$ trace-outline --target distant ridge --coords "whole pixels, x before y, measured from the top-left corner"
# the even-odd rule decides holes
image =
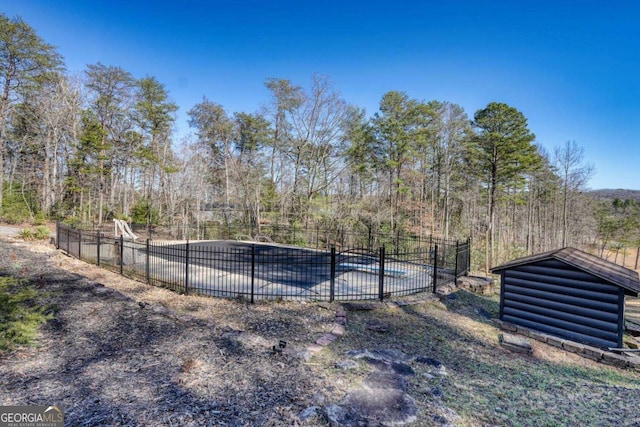
[[[634,199],[640,204],[640,190],[618,189],[599,189],[589,191],[588,194],[598,199],[605,200],[613,200],[617,198],[623,200]]]

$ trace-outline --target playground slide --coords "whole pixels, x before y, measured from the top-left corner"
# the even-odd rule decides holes
[[[114,219],[115,237],[122,236],[126,239],[130,239],[130,240],[134,241],[138,238],[132,231],[129,225],[126,221],[118,219]]]

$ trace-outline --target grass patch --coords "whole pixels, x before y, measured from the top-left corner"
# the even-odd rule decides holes
[[[50,231],[45,225],[41,225],[36,228],[32,230],[28,228],[23,229],[18,232],[18,236],[25,240],[46,240],[50,235]]]
[[[37,301],[42,295],[26,282],[12,277],[0,276],[0,351],[6,351],[14,349],[20,345],[28,345],[33,341],[37,334],[41,325],[52,317],[47,307]]]
[[[453,424],[465,427],[487,425],[514,426],[559,426],[572,425],[589,426],[635,425],[635,407],[640,389],[640,376],[638,372],[597,364],[543,344],[536,344],[537,351],[531,356],[512,353],[501,348],[497,339],[499,332],[488,318],[498,316],[499,301],[497,296],[481,296],[460,290],[455,296],[443,298],[443,303],[432,303],[364,312],[350,312],[348,332],[344,339],[336,341],[333,345],[338,354],[354,348],[392,348],[400,350],[411,356],[426,356],[441,361],[447,369],[447,376],[428,375],[428,367],[415,363],[416,376],[408,378],[410,393],[418,402],[422,412],[421,425],[430,425],[429,411],[434,407],[445,406],[452,409],[459,417]],[[374,318],[390,324],[390,332],[384,334],[368,331],[365,324]],[[433,389],[441,390],[442,397],[433,397]]]

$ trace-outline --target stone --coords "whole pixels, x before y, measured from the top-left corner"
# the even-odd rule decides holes
[[[333,427],[356,427],[360,425],[357,416],[353,411],[349,411],[345,408],[336,404],[332,404],[324,407],[323,409],[323,413],[329,423]]]
[[[298,417],[301,421],[308,421],[318,416],[321,410],[322,409],[318,406],[312,406],[303,410]]]
[[[565,341],[563,344],[563,348],[567,351],[575,353],[583,353],[584,349],[584,346],[580,344],[570,341]]]
[[[391,372],[393,370],[389,361],[377,359],[377,358],[368,357],[364,357],[363,360],[378,370],[381,371]]]
[[[448,375],[445,366],[442,366],[434,371],[433,370],[433,374],[436,375],[443,377],[449,376]]]
[[[444,425],[448,424],[448,421],[446,417],[439,415],[434,415],[433,418],[434,423],[438,424],[442,424]]]
[[[336,317],[336,321],[335,322],[340,325],[345,326],[346,326],[347,322],[346,317]]]
[[[636,355],[637,353],[635,354],[628,354],[627,357],[627,361],[629,368],[640,370],[640,356]]]
[[[101,294],[108,294],[112,292],[113,291],[109,288],[104,287],[104,285],[98,284],[93,288],[93,292],[96,294],[100,295]]]
[[[255,348],[259,347],[272,349],[273,348],[277,348],[281,351],[287,347],[280,348],[278,344],[271,341],[259,335],[248,333],[243,332],[239,334],[231,337],[231,338],[244,345],[250,348]],[[288,350],[295,350],[291,346]]]
[[[307,351],[311,353],[311,354],[315,354],[318,353],[323,350],[324,347],[320,345],[316,344],[313,344],[307,347]]]
[[[548,339],[548,335],[544,333],[535,331],[530,331],[528,335],[529,337],[538,341],[546,343]]]
[[[372,389],[364,388],[355,390],[349,393],[342,404],[334,404],[323,407],[323,413],[331,426],[340,427],[347,427],[401,425],[408,424],[416,421],[418,409],[414,399],[403,391],[394,389]]]
[[[371,320],[367,322],[366,323],[366,328],[369,330],[377,332],[384,333],[388,332],[390,327],[388,323],[378,320]]]
[[[405,363],[401,362],[392,362],[391,364],[391,368],[395,373],[406,376],[411,376],[415,375],[415,372],[412,367]]]
[[[448,286],[444,286],[442,287],[438,287],[436,291],[436,294],[442,297],[446,297],[450,294],[452,293],[452,288]]]
[[[344,325],[341,325],[339,324],[335,326],[331,332],[331,334],[338,336],[342,336],[345,332],[345,328]]]
[[[408,361],[409,357],[401,351],[393,349],[376,349],[372,350],[362,349],[357,350],[351,350],[346,353],[349,357],[357,358],[369,358],[388,362],[397,361]]]
[[[373,350],[352,350],[347,352],[348,357],[365,360],[370,365],[374,367],[379,371],[384,372],[388,372],[408,376],[415,375],[413,368],[406,363],[409,359],[407,355],[400,351],[391,349],[377,349]]]
[[[353,369],[357,369],[360,365],[355,361],[350,359],[346,359],[335,363],[334,367],[338,369],[347,370]]]
[[[423,356],[418,356],[413,360],[416,362],[422,364],[424,364],[438,368],[442,367],[443,365],[440,361],[435,359]]]
[[[610,365],[621,368],[625,368],[629,365],[626,356],[616,354],[608,352],[603,353],[602,363]]]
[[[170,310],[165,307],[161,305],[154,305],[151,307],[151,311],[156,314],[165,315],[166,315],[170,314]]]
[[[547,339],[547,343],[555,347],[562,348],[563,348],[563,344],[565,340],[554,336],[549,335]]]
[[[532,348],[530,342],[526,338],[513,335],[509,334],[499,334],[499,341],[502,347],[511,351],[528,354],[532,353]]]
[[[417,419],[417,414],[418,410],[415,400],[410,396],[401,390],[393,389],[357,389],[349,393],[345,400],[345,406],[353,408],[354,412],[358,414],[358,418],[363,419],[368,423],[364,425],[401,425],[413,422]]]
[[[438,360],[424,356],[419,356],[414,359],[414,362],[426,365],[430,368],[428,373],[423,373],[422,375],[428,378],[433,378],[434,375],[441,376],[447,376],[448,374],[444,365]]]
[[[581,356],[595,361],[599,361],[603,358],[604,350],[598,348],[585,345],[583,345],[583,349],[581,353],[580,354]]]
[[[298,358],[304,360],[302,361],[308,362],[310,361],[313,355],[313,353],[308,350],[300,350],[302,351],[298,351],[294,356]]]
[[[330,333],[328,333],[321,336],[321,337],[316,340],[316,344],[323,346],[326,346],[337,339],[337,336]]]
[[[403,376],[395,373],[375,372],[367,376],[363,381],[363,386],[369,389],[392,389],[404,391],[406,392],[407,388],[407,382]]]

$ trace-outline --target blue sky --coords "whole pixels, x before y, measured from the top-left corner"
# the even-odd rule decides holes
[[[205,96],[231,112],[255,112],[270,99],[263,82],[269,77],[286,78],[306,87],[314,73],[328,75],[348,102],[364,108],[373,115],[383,94],[390,90],[405,91],[412,99],[450,101],[461,105],[470,116],[493,101],[504,102],[523,112],[540,145],[550,152],[570,139],[584,148],[586,160],[597,168],[590,188],[640,188],[640,1],[589,1],[518,1],[377,1],[259,1],[237,0],[217,1],[195,0],[175,1],[105,0],[16,0],[0,6],[0,11],[9,17],[22,16],[46,41],[57,46],[70,72],[81,74],[87,64],[100,63],[122,67],[136,77],[153,76],[163,83],[180,109],[178,113],[178,136],[189,134],[186,112]]]

